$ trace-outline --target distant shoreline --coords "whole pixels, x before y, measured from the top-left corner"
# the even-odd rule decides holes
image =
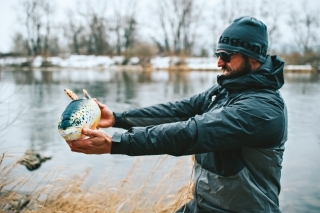
[[[142,66],[138,57],[131,57],[129,60],[122,56],[117,56],[111,57],[107,56],[77,55],[71,55],[67,57],[55,57],[45,58],[38,56],[33,58],[23,57],[4,57],[0,58],[0,70],[4,69],[9,70],[33,70],[54,71],[63,69],[66,70],[81,70],[85,69],[104,70],[123,70],[128,71],[132,70],[149,71],[158,70],[177,71],[219,71],[222,69],[217,66],[217,58],[213,57],[179,57],[175,56],[161,57],[155,57],[153,58]],[[287,65],[283,68],[285,72],[310,73],[318,73],[311,65]]]
[[[195,68],[185,67],[175,66],[171,66],[167,68],[153,68],[149,67],[145,68],[139,65],[114,65],[116,66],[106,67],[108,68],[102,67],[28,67],[8,66],[0,67],[0,70],[11,71],[31,71],[36,70],[47,71],[52,72],[50,71],[71,70],[89,70],[87,69],[104,71],[108,70],[125,71],[155,71],[162,70],[178,72],[181,71],[185,72],[186,71],[202,71],[206,72],[209,71],[214,72],[218,72],[222,69],[206,68]],[[286,68],[285,66],[284,71],[286,73],[318,73],[312,69],[306,69],[298,67],[292,68]]]

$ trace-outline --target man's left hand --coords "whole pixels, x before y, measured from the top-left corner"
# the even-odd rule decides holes
[[[103,154],[110,153],[111,149],[112,141],[112,137],[103,131],[101,130],[93,130],[85,128],[83,128],[82,132],[87,137],[73,141],[66,141],[73,152],[78,152],[88,154]]]

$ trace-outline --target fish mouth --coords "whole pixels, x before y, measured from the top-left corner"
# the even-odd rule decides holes
[[[59,129],[59,132],[62,137],[66,140],[76,140],[80,138],[81,138],[82,134],[82,127],[76,127],[71,128],[68,128],[64,130]]]

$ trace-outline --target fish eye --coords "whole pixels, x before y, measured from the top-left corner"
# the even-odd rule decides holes
[[[75,119],[74,124],[77,126],[79,126],[81,123],[80,119]]]

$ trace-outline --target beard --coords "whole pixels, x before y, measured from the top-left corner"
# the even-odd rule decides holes
[[[242,55],[243,59],[244,59],[243,62],[239,68],[235,69],[233,69],[228,66],[227,65],[222,67],[223,75],[227,77],[239,77],[241,76],[252,72],[251,63],[250,65],[249,57],[244,55]]]

